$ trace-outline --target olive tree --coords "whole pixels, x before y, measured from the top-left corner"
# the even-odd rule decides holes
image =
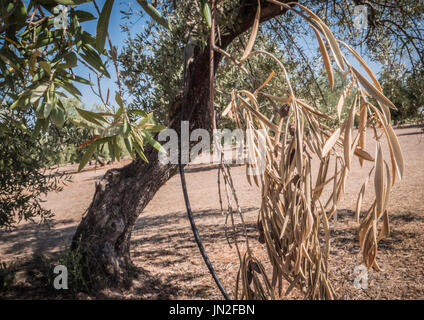
[[[403,165],[400,152],[390,125],[390,107],[396,108],[384,95],[378,82],[355,51],[346,44],[342,44],[364,67],[373,80],[373,85],[348,64],[327,24],[346,35],[347,39],[356,39],[350,11],[358,4],[368,7],[368,31],[362,42],[372,51],[372,42],[397,41],[398,54],[407,53],[413,66],[422,65],[422,29],[416,25],[423,8],[417,4],[412,11],[403,5],[363,1],[324,2],[310,0],[307,5],[320,15],[322,19],[295,1],[252,0],[192,1],[161,1],[150,3],[144,0],[137,0],[141,7],[160,27],[160,33],[141,40],[148,42],[158,36],[163,41],[166,52],[159,52],[158,45],[152,46],[158,57],[170,55],[174,64],[156,89],[146,86],[146,81],[157,80],[158,64],[145,71],[149,63],[142,61],[143,89],[153,90],[137,101],[142,105],[126,106],[123,98],[124,90],[120,76],[117,52],[107,32],[114,0],[106,0],[101,9],[94,0],[34,0],[27,6],[19,0],[2,4],[1,45],[0,54],[1,84],[12,103],[10,108],[31,109],[36,113],[35,131],[46,130],[51,123],[62,124],[65,120],[62,98],[67,95],[82,96],[73,82],[91,83],[73,73],[72,68],[81,63],[98,75],[98,81],[110,75],[103,58],[111,62],[118,81],[118,92],[105,94],[99,85],[97,94],[106,112],[94,112],[77,108],[78,115],[85,120],[76,122],[93,130],[93,135],[86,143],[88,149],[81,160],[80,169],[88,162],[98,146],[107,144],[113,158],[119,159],[122,153],[121,145],[125,145],[134,161],[122,168],[109,170],[97,184],[93,199],[74,236],[73,247],[83,248],[102,267],[104,278],[116,284],[126,280],[135,269],[130,257],[131,234],[137,218],[161,186],[178,171],[177,164],[162,164],[157,156],[163,149],[153,136],[164,126],[155,124],[151,110],[167,113],[167,126],[180,134],[181,120],[189,121],[189,130],[205,129],[211,133],[215,126],[214,105],[214,76],[233,63],[249,76],[249,59],[258,52],[272,58],[282,71],[291,93],[288,98],[274,97],[274,111],[281,111],[278,125],[256,110],[256,94],[272,80],[273,74],[262,84],[255,77],[245,84],[250,90],[236,88],[229,106],[248,105],[249,118],[244,118],[244,125],[252,126],[251,119],[256,117],[275,132],[266,138],[279,146],[279,138],[287,139],[287,131],[292,137],[288,157],[289,169],[283,172],[285,179],[295,179],[299,189],[285,193],[286,205],[299,207],[300,196],[305,219],[302,232],[283,239],[298,244],[292,252],[289,270],[295,269],[295,278],[290,280],[293,285],[309,283],[309,297],[334,297],[327,287],[319,294],[311,290],[309,280],[298,276],[302,265],[310,263],[308,271],[318,274],[316,282],[325,286],[328,280],[320,273],[323,255],[312,256],[298,240],[319,234],[318,222],[305,213],[318,212],[315,204],[311,207],[311,197],[307,192],[308,161],[302,141],[308,142],[303,116],[310,121],[309,132],[317,123],[315,117],[322,117],[335,123],[334,129],[317,130],[319,144],[314,147],[326,167],[325,156],[336,155],[336,162],[342,163],[341,172],[336,170],[334,178],[336,189],[343,187],[352,152],[366,160],[374,160],[364,149],[363,136],[351,140],[352,123],[358,109],[362,113],[369,109],[376,121],[368,124],[368,115],[361,116],[363,129],[369,124],[383,126],[392,143],[394,174],[402,175]],[[298,91],[302,92],[302,85],[291,86],[281,62],[271,53],[263,50],[252,51],[259,29],[272,41],[288,41],[287,47],[296,48],[295,29],[300,25],[289,21],[303,18],[303,27],[310,25],[318,40],[330,86],[334,87],[333,60],[349,78],[357,96],[342,123],[343,102],[337,109],[339,121],[315,109],[299,99]],[[378,219],[387,214],[382,208],[384,200],[380,197],[361,225],[361,247],[365,243],[364,258],[368,267],[376,267],[375,255],[377,242],[372,237],[373,212],[377,212]],[[245,297],[269,297],[250,292],[248,275],[254,269],[264,272],[249,255],[240,264]],[[99,14],[96,36],[83,31],[81,22],[97,18],[91,14],[78,9],[78,4],[91,1]],[[69,5],[70,24],[57,29],[53,11],[57,4]],[[273,223],[262,216],[259,232],[265,236],[269,250],[278,242],[269,226]],[[285,113],[275,106],[275,101],[289,105],[296,124],[295,129],[283,120]],[[326,101],[315,78],[309,76],[321,101],[310,95],[310,101],[318,106]],[[384,177],[383,160],[378,150],[376,160],[376,176]],[[127,72],[124,77],[131,94],[139,84]],[[409,18],[404,23],[389,17],[391,8]],[[276,279],[282,279],[284,266],[279,262],[274,262]],[[300,47],[291,53],[295,70],[295,58],[307,58]],[[232,56],[238,41],[243,55],[238,61]],[[23,82],[22,89],[17,91],[11,83],[16,76]],[[345,146],[345,157],[337,156],[335,148],[341,143]],[[376,99],[380,109],[373,107],[366,98],[367,94]],[[303,64],[312,75],[315,66]],[[300,114],[298,102],[308,111]],[[284,136],[280,128],[284,122],[287,128]],[[272,175],[274,186],[282,181]],[[337,210],[335,198],[330,216]],[[164,111],[158,106],[167,104],[168,110]],[[346,97],[351,91],[346,89],[341,93]],[[374,46],[377,55],[385,53]],[[123,57],[124,66],[132,60]],[[241,110],[231,109],[233,117]],[[152,105],[148,100],[151,96],[156,100]],[[388,190],[388,184],[383,181],[382,186]],[[278,255],[270,254],[270,259],[275,259]],[[383,49],[394,46],[390,42]],[[251,27],[253,32],[244,36]],[[303,89],[305,95],[312,92]]]

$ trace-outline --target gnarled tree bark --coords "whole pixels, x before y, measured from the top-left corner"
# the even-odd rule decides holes
[[[139,215],[162,185],[166,183],[177,171],[178,166],[173,164],[164,165],[159,162],[157,151],[148,145],[145,150],[148,163],[139,158],[122,168],[109,170],[97,184],[93,200],[76,231],[72,243],[73,248],[79,247],[89,254],[89,259],[97,259],[96,263],[113,283],[122,284],[135,269],[130,258],[130,241],[133,227]],[[184,103],[184,112],[183,119],[189,122],[190,131],[200,128],[205,129],[211,132],[211,116],[208,105],[209,97],[209,47],[202,49],[196,46],[192,61],[188,64],[185,79],[185,86],[187,90],[186,98],[181,94],[176,97],[171,108],[174,112],[169,120],[170,128],[174,129],[180,137],[180,106]],[[257,0],[239,0],[237,6],[239,21],[232,32],[221,39],[221,48],[225,49],[234,39],[252,26],[257,8]],[[261,0],[261,23],[285,12],[278,6]],[[221,59],[221,55],[214,53],[214,65],[216,70]]]

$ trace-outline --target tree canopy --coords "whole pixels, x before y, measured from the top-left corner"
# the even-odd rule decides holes
[[[28,110],[33,113],[35,135],[42,130],[46,132],[50,125],[63,126],[67,117],[63,100],[70,96],[80,99],[81,93],[74,84],[77,82],[88,85],[93,85],[90,81],[75,74],[72,70],[80,63],[97,75],[99,85],[102,77],[111,77],[105,63],[108,59],[115,63],[115,72],[119,73],[116,61],[116,49],[108,38],[109,51],[105,49],[109,20],[114,1],[108,0],[100,10],[96,2],[83,0],[33,1],[26,3],[21,0],[11,2],[2,2],[1,6],[0,47],[0,87],[2,91],[2,105],[10,104],[10,109]],[[160,145],[154,141],[151,134],[163,128],[154,125],[152,114],[148,114],[141,109],[127,110],[123,103],[121,86],[117,93],[108,93],[104,98],[100,87],[98,87],[98,95],[105,112],[94,112],[76,107],[76,111],[83,120],[68,117],[69,122],[92,129],[94,135],[86,142],[89,147],[80,163],[80,170],[87,163],[98,146],[107,144],[112,158],[119,159],[122,153],[122,144],[127,147],[129,154],[144,158],[143,149],[146,142],[160,149]],[[82,22],[98,19],[97,34],[92,35],[83,29]],[[98,13],[98,18],[89,12],[78,10],[78,4],[92,2]],[[132,119],[144,118],[141,123],[131,122],[129,114],[133,115]],[[141,1],[148,10],[154,9],[151,5]]]
[[[389,2],[385,1],[347,1],[307,1],[305,4],[328,24],[337,38],[350,45],[375,66],[382,65],[381,76],[388,82],[384,74],[390,74],[394,86],[396,81],[405,82],[404,78],[408,76],[413,92],[413,101],[408,101],[410,111],[419,109],[422,95],[419,85],[422,78],[423,62],[424,29],[421,22],[424,18],[424,7],[422,3],[414,1]],[[175,8],[172,1],[162,1],[162,8],[174,23],[172,32],[167,32],[158,24],[151,22],[132,38],[128,30],[134,28],[130,23],[124,24],[123,30],[128,32],[126,45],[119,57],[122,68],[121,75],[128,92],[133,99],[132,106],[142,106],[145,110],[154,111],[158,119],[166,122],[170,104],[182,86],[182,54],[187,35],[190,31],[202,44],[207,45],[208,30],[207,24],[202,15],[202,6],[192,1],[180,1]],[[336,102],[331,99],[332,93],[325,88],[326,75],[317,43],[307,26],[300,17],[289,12],[263,24],[256,40],[256,46],[272,52],[283,61],[292,77],[296,78],[296,91],[299,95],[308,99],[323,111],[334,115]],[[233,87],[237,82],[238,88],[247,84],[254,87],[249,78],[239,77],[238,67],[227,63],[227,68],[219,69],[215,80],[217,88]],[[249,62],[249,67],[260,80],[266,78],[275,66],[267,59],[257,59]],[[224,22],[232,20],[227,16],[231,10],[232,1],[218,1],[219,34],[224,34],[229,27]],[[363,5],[367,10],[367,28],[355,27],[355,6]],[[228,52],[234,55],[241,54],[248,39],[248,33],[239,36],[232,44]],[[222,110],[226,105],[227,98],[217,94],[216,102]],[[335,97],[344,85],[338,82],[344,78],[336,76]],[[130,11],[125,15],[137,15],[142,13]],[[394,112],[395,118],[402,116],[403,112]],[[385,85],[384,92],[389,95],[389,89]]]

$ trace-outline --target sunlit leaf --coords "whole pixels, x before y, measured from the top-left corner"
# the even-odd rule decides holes
[[[99,52],[100,52],[104,49],[106,37],[108,32],[108,27],[111,13],[114,2],[114,0],[106,0],[106,1],[101,11],[97,25],[96,38],[96,47]]]
[[[155,21],[166,29],[171,30],[168,20],[163,17],[156,8],[147,1],[145,0],[137,0],[137,1],[142,7],[147,14]]]

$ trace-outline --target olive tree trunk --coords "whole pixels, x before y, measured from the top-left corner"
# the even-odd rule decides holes
[[[72,245],[74,249],[78,246],[87,254],[89,259],[95,259],[96,265],[100,266],[104,275],[114,283],[119,284],[127,279],[135,269],[130,259],[130,243],[133,227],[139,215],[162,185],[166,183],[177,172],[178,166],[174,164],[162,165],[158,159],[158,151],[147,145],[145,152],[148,163],[139,158],[122,168],[108,170],[104,176],[96,185],[95,193],[92,202],[79,225],[73,238]],[[180,105],[184,104],[184,112],[183,119],[189,122],[190,132],[195,129],[202,128],[211,132],[211,114],[209,110],[209,82],[210,58],[209,46],[202,50],[196,46],[191,61],[187,66],[184,82],[184,86],[187,92],[184,102],[182,93],[175,98],[171,108],[170,128],[174,129],[180,137]],[[238,12],[239,24],[234,24],[234,31],[221,39],[221,48],[225,49],[235,38],[252,26],[256,12],[257,0],[239,0]],[[261,21],[265,21],[284,12],[279,6],[262,1]],[[215,71],[221,59],[219,53],[214,54]]]

